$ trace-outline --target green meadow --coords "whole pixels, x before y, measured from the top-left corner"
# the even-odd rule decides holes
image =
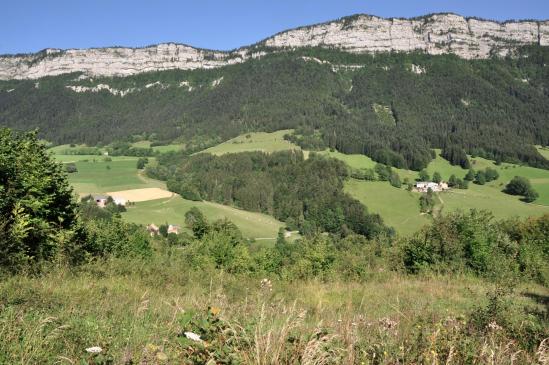
[[[102,158],[95,161],[91,160],[78,161],[74,162],[79,172],[69,174],[69,181],[72,185],[77,193],[81,194],[86,193],[99,193],[153,187],[160,187],[152,181],[140,177],[136,165],[137,158],[127,157],[121,157],[110,161],[106,161]]]
[[[438,195],[436,211],[444,213],[458,210],[479,209],[491,210],[496,218],[538,216],[549,212],[549,171],[530,167],[504,163],[500,165],[482,158],[469,156],[472,166],[476,171],[488,167],[498,170],[500,178],[483,186],[471,184],[467,190],[454,189]],[[238,226],[247,237],[262,238],[274,238],[283,224],[270,216],[244,211],[210,202],[193,202],[177,197],[170,199],[163,199],[137,203],[123,215],[129,221],[142,224],[183,223],[185,213],[193,206],[199,207],[210,220],[228,218]],[[147,178],[137,171],[135,157],[112,157],[108,163],[103,156],[89,155],[60,155],[71,147],[63,144],[49,150],[63,163],[74,162],[79,171],[68,176],[77,193],[96,193],[153,187],[165,188],[165,183]],[[345,190],[366,205],[371,212],[379,213],[387,224],[395,228],[399,234],[406,235],[412,233],[431,220],[431,216],[419,214],[419,194],[392,187],[388,182],[370,182],[351,180],[346,183]],[[283,130],[272,133],[257,132],[240,136],[203,151],[214,154],[235,153],[249,151],[263,151],[268,152],[300,148],[284,139],[283,135],[292,131]],[[515,176],[527,177],[541,196],[533,203],[523,203],[516,197],[505,194],[500,190]],[[461,179],[468,171],[458,166],[452,166],[440,156],[440,150],[435,150],[437,156],[426,169],[430,175],[438,171],[445,181],[453,174]],[[317,153],[342,160],[353,169],[373,168],[377,163],[365,155],[349,155],[326,150]],[[415,170],[395,169],[402,179],[416,180],[418,174]],[[183,145],[154,146],[159,152],[178,150]],[[135,142],[135,147],[150,147],[150,141]],[[537,148],[545,156],[549,155],[549,149]]]
[[[549,147],[536,146],[536,149],[537,147],[539,153],[547,159],[549,159]]]
[[[536,190],[540,193],[540,197],[534,204],[549,205],[549,170],[545,170],[531,167],[505,163],[497,165],[492,161],[482,158],[469,156],[473,169],[480,170],[489,167],[497,170],[500,176],[497,180],[486,185],[501,190],[515,176],[522,176],[528,178]],[[463,178],[469,171],[458,166],[453,166],[440,156],[440,150],[435,150],[436,154],[436,158],[429,164],[426,170],[432,176],[435,171],[439,172],[444,180],[448,180],[452,174],[459,178]],[[374,168],[377,163],[370,158],[363,155],[347,155],[337,152],[326,151],[318,152],[323,155],[339,159],[343,161],[353,169],[368,168]],[[402,169],[393,169],[400,175],[401,179],[408,178],[413,181],[418,177],[418,173],[414,171]]]
[[[182,150],[183,146],[182,144],[170,144],[168,145],[156,146],[152,147],[153,151],[156,152],[163,153]],[[140,141],[132,144],[133,147],[146,148],[151,148],[151,142],[149,141]]]
[[[282,130],[271,133],[260,132],[244,134],[202,151],[216,155],[220,155],[228,153],[235,153],[253,151],[262,151],[267,153],[271,153],[277,151],[292,149],[300,149],[300,147],[288,141],[284,140],[283,136],[286,134],[291,132],[291,130]]]
[[[388,225],[394,227],[399,234],[404,235],[413,233],[431,220],[430,215],[420,214],[419,205],[419,193],[409,192],[403,188],[392,187],[388,182],[367,182],[352,179],[346,183],[345,190],[368,207],[369,211],[380,214]],[[465,211],[470,209],[487,210],[491,211],[496,218],[539,216],[549,213],[549,206],[521,202],[518,197],[505,194],[493,187],[471,184],[468,190],[453,189],[447,192],[437,193],[437,211],[444,213],[461,210]]]
[[[496,218],[500,218],[537,216],[549,213],[549,171],[536,168],[505,163],[497,165],[492,161],[477,157],[469,157],[474,170],[480,170],[489,167],[497,170],[500,176],[497,180],[482,186],[471,183],[468,190],[453,189],[450,191],[438,194],[436,211],[443,213],[461,210],[477,209],[488,210],[492,212]],[[412,233],[432,219],[427,215],[420,215],[419,208],[419,200],[420,194],[392,187],[388,182],[372,182],[351,180],[346,183],[346,191],[366,205],[370,211],[381,215],[387,224],[395,228],[399,234],[405,235]],[[523,203],[518,197],[508,195],[502,192],[504,186],[515,176],[522,176],[528,178],[540,196],[534,203]],[[431,176],[435,171],[439,172],[445,181],[453,174],[462,179],[469,170],[456,166],[452,166],[440,156],[440,150],[435,150],[437,156],[426,169]],[[377,163],[365,155],[347,155],[326,150],[320,153],[343,161],[353,169],[368,168],[373,168]],[[417,178],[418,173],[414,171],[401,169],[393,169],[400,175],[401,179],[407,178],[413,181]]]
[[[268,215],[246,211],[223,205],[204,201],[197,202],[184,199],[177,195],[171,198],[154,200],[136,203],[128,208],[127,212],[123,213],[123,217],[128,221],[140,224],[146,224],[155,223],[156,225],[165,224],[176,224],[184,226],[185,218],[185,213],[193,207],[199,208],[210,221],[226,218],[236,224],[246,237],[267,239],[264,241],[273,241],[276,239],[278,230],[285,225]]]
[[[367,206],[369,212],[380,214],[383,218],[386,224],[394,228],[399,234],[406,235],[410,234],[431,221],[430,215],[421,215],[419,209],[419,194],[410,192],[404,189],[400,189],[393,187],[387,182],[375,181],[377,182],[368,182],[351,179],[345,184],[345,191]]]

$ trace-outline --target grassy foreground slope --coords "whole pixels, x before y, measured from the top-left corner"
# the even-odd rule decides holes
[[[242,210],[227,206],[210,202],[204,201],[197,202],[184,199],[177,195],[172,198],[154,200],[143,202],[139,202],[132,206],[122,215],[127,221],[140,224],[147,224],[154,223],[158,225],[166,223],[171,224],[178,224],[184,227],[185,217],[185,213],[193,207],[199,208],[210,221],[226,218],[237,225],[246,237],[255,238],[267,238],[272,241],[276,239],[278,231],[284,224],[270,216],[263,214]]]
[[[147,264],[125,260],[95,264],[75,272],[56,270],[39,277],[14,276],[0,282],[0,304],[4,308],[0,313],[0,362],[31,364],[68,363],[88,363],[92,357],[84,349],[99,345],[103,350],[102,355],[119,365],[129,358],[139,363],[182,363],[181,324],[187,311],[205,311],[210,305],[220,309],[219,316],[237,328],[244,327],[244,331],[239,331],[240,341],[255,343],[255,350],[246,354],[245,364],[293,363],[288,356],[303,358],[324,355],[325,364],[353,364],[358,357],[380,360],[380,364],[395,363],[396,359],[412,359],[422,357],[430,363],[437,363],[439,347],[450,347],[468,339],[453,338],[452,326],[468,326],[469,314],[488,306],[486,293],[492,290],[492,284],[468,277],[407,277],[392,273],[380,274],[366,282],[293,282],[273,281],[272,291],[261,288],[260,278],[194,272],[175,254],[159,257]],[[513,307],[543,311],[543,306],[534,299],[549,296],[547,288],[530,285],[518,288],[509,299]],[[486,352],[471,353],[478,363],[506,364],[513,354],[510,349],[495,347],[487,340]],[[295,338],[310,338],[309,347],[294,347],[286,340],[290,333]],[[415,353],[418,349],[429,348],[421,342],[423,337],[431,339],[433,352]],[[487,339],[492,339],[498,333],[486,332]]]

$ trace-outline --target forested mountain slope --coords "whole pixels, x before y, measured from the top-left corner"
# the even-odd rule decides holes
[[[448,145],[457,145],[472,154],[512,162],[521,161],[539,167],[549,167],[549,163],[532,145],[549,145],[549,47],[533,46],[519,49],[513,57],[478,60],[466,60],[453,55],[430,55],[423,53],[390,53],[362,55],[318,48],[306,48],[269,55],[239,64],[208,70],[177,70],[147,73],[125,77],[89,77],[78,73],[32,80],[0,81],[0,125],[21,129],[39,128],[42,137],[55,143],[82,142],[93,145],[146,132],[161,140],[225,140],[247,131],[271,131],[283,129],[315,130],[320,143],[347,153],[364,153],[379,161],[398,167],[421,169],[433,158],[430,148],[442,148]]]

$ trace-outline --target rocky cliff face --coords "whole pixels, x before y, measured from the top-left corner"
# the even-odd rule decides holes
[[[349,52],[366,53],[396,51],[401,52],[422,51],[432,54],[454,53],[460,57],[471,59],[487,58],[492,52],[504,56],[518,46],[532,44],[549,46],[549,21],[526,21],[501,23],[490,21],[466,18],[452,14],[437,14],[415,19],[387,19],[365,15],[359,15],[325,23],[282,32],[257,44],[275,50],[280,49],[315,46],[338,48]],[[142,48],[107,48],[76,50],[65,50],[49,49],[33,55],[0,57],[0,79],[32,79],[74,72],[97,76],[125,76],[144,72],[177,69],[213,68],[241,62],[265,54],[256,50],[256,46],[246,47],[230,52],[210,51],[172,43]]]
[[[352,52],[380,52],[397,51],[406,52],[420,50],[432,54],[453,53],[466,59],[485,58],[492,52],[504,55],[517,46],[531,44],[549,45],[549,21],[537,22],[531,21],[499,23],[485,20],[469,19],[453,14],[438,14],[419,19],[386,19],[363,15],[319,25],[292,30],[278,34],[264,42],[267,46],[276,47],[324,46],[338,48]]]

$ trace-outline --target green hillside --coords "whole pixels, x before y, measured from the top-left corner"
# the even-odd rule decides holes
[[[218,69],[185,71],[181,70],[148,73],[125,77],[103,77],[75,80],[76,75],[64,75],[40,79],[40,88],[35,88],[35,80],[0,81],[0,125],[23,129],[40,128],[41,137],[56,143],[104,144],[136,135],[155,135],[159,141],[173,141],[193,144],[197,141],[226,141],[241,134],[303,128],[314,129],[321,143],[345,153],[365,154],[377,161],[401,168],[419,170],[431,162],[431,149],[452,145],[465,149],[468,153],[509,162],[523,162],[532,166],[549,167],[549,163],[532,145],[549,145],[548,102],[549,70],[545,65],[549,52],[548,47],[526,47],[518,50],[515,58],[476,60],[464,60],[452,55],[433,56],[420,53],[359,55],[339,51],[313,48],[282,52]],[[102,83],[118,90],[135,90],[122,97],[104,91],[77,93],[66,86],[92,87]],[[426,70],[421,74],[412,73],[412,64]]]
[[[256,238],[261,238],[261,241],[275,242],[279,229],[285,225],[272,217],[264,214],[246,211],[223,205],[205,201],[197,202],[183,199],[177,195],[172,198],[166,199],[161,199],[135,203],[135,205],[128,208],[127,212],[122,214],[123,218],[127,221],[144,225],[154,223],[157,225],[164,224],[177,224],[183,226],[185,225],[185,213],[193,207],[199,208],[210,221],[226,218],[235,224],[241,230],[245,237]]]
[[[257,151],[269,153],[277,151],[295,149],[300,149],[300,147],[288,141],[284,140],[284,135],[293,132],[290,130],[283,130],[270,133],[262,132],[248,133],[236,137],[220,144],[207,149],[201,152],[210,153],[216,155],[221,155],[227,153],[235,153],[253,151]]]

